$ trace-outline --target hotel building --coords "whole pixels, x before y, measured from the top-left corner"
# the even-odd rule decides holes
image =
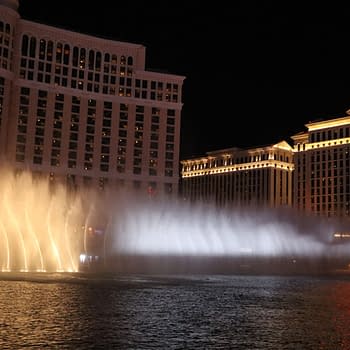
[[[294,168],[293,159],[293,149],[287,142],[283,141],[274,145],[247,149],[232,148],[207,153],[206,157],[185,160],[181,160],[182,168],[181,174],[182,180],[181,188],[183,198],[190,200],[212,201],[221,206],[232,204],[242,206],[260,205],[271,207],[291,206],[293,195],[292,187],[293,181],[292,177]]]
[[[220,205],[232,204],[241,206],[252,205],[275,207],[286,206],[293,207],[302,212],[325,217],[350,217],[350,212],[350,109],[344,117],[308,122],[305,126],[306,130],[292,136],[293,147],[284,141],[272,146],[249,149],[241,149],[235,148],[210,152],[204,157],[193,159],[181,160],[182,194],[185,199],[213,201]]]
[[[37,174],[47,176],[54,181],[62,181],[74,187],[82,185],[92,185],[101,187],[120,184],[159,193],[177,193],[179,178],[179,152],[182,85],[186,77],[145,70],[145,47],[141,45],[104,39],[24,20],[20,18],[18,0],[0,0],[0,150],[3,164],[8,164],[15,169],[25,169]]]
[[[348,217],[350,213],[350,111],[348,111],[346,116],[327,120],[310,122],[304,126],[308,129],[291,137],[294,142],[294,162],[295,166],[294,177],[294,204],[296,208],[322,216],[335,217]]]

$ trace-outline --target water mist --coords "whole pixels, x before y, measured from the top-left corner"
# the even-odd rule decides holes
[[[5,271],[53,271],[76,272],[81,268],[79,257],[83,254],[87,256],[97,256],[101,267],[107,271],[127,272],[132,271],[168,272],[181,266],[181,272],[191,272],[195,266],[202,272],[210,271],[214,264],[219,264],[218,271],[225,265],[225,272],[236,266],[248,266],[254,261],[261,263],[268,261],[295,263],[301,261],[339,259],[346,261],[350,255],[350,244],[332,244],[332,234],[345,226],[339,221],[304,216],[289,209],[278,210],[228,207],[219,209],[210,204],[190,203],[179,198],[150,196],[146,193],[137,193],[124,190],[109,190],[105,191],[81,190],[71,194],[61,185],[51,186],[48,180],[33,179],[31,175],[25,172],[19,175],[7,172],[0,177],[0,270]]]

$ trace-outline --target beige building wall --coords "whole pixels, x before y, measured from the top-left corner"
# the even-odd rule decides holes
[[[24,20],[18,15],[18,1],[2,1],[0,3],[0,122],[0,150],[3,162],[17,169],[25,169],[78,186],[84,183],[103,187],[107,184],[117,185],[122,184],[154,193],[177,193],[179,177],[179,155],[183,76],[147,71],[145,67],[146,47],[137,44],[108,40]]]
[[[307,130],[293,136],[294,146],[295,171],[294,186],[294,201],[296,208],[321,216],[334,217],[347,217],[350,213],[350,116],[349,110],[344,117],[336,118],[320,121],[311,122],[305,125]]]
[[[263,147],[248,149],[240,149],[236,148],[221,150],[214,152],[208,152],[207,156],[194,159],[181,160],[182,168],[181,174],[182,186],[182,196],[186,199],[196,201],[196,200],[213,201],[217,204],[222,206],[230,204],[244,206],[266,206],[271,207],[292,206],[292,200],[293,170],[294,170],[292,149],[287,142],[283,141],[277,144]]]

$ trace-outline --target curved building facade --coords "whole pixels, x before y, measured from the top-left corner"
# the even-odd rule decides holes
[[[185,77],[171,74],[145,70],[145,47],[141,45],[99,38],[21,19],[18,10],[18,1],[2,0],[0,7],[0,148],[3,162],[18,170],[25,169],[41,176],[49,176],[52,180],[63,181],[72,186],[93,185],[101,187],[121,184],[154,192],[177,193],[179,177],[179,155],[182,87]]]

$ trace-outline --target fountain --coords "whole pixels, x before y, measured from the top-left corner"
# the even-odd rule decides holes
[[[69,272],[78,271],[79,263],[76,257],[80,250],[80,237],[79,226],[83,220],[81,206],[79,198],[70,198],[63,186],[56,186],[55,190],[50,189],[49,182],[44,180],[34,179],[30,173],[25,172],[15,175],[10,171],[2,173],[0,180],[0,248],[0,271],[31,271],[44,272],[48,271]]]
[[[331,260],[343,263],[349,260],[349,244],[332,244],[332,233],[342,228],[343,223],[317,218],[303,217],[289,209],[277,210],[227,207],[219,209],[207,203],[195,204],[179,199],[162,198],[121,190],[111,190],[103,192],[79,191],[73,195],[60,185],[50,186],[49,181],[36,179],[26,172],[16,175],[10,172],[4,172],[0,181],[0,271],[78,272],[83,267],[97,266],[105,271],[122,272],[226,272],[255,271],[262,266],[270,269],[283,266],[289,269],[304,268],[311,262],[321,270]]]
[[[156,272],[241,272],[302,272],[307,270],[320,272],[337,267],[343,267],[350,262],[350,246],[347,242],[334,245],[333,232],[344,230],[349,221],[325,219],[303,215],[287,208],[275,209],[249,207],[245,208],[228,207],[224,208],[217,208],[213,205],[202,203],[193,204],[180,199],[173,200],[133,197],[125,194],[126,198],[120,202],[128,205],[111,203],[110,208],[115,214],[110,220],[108,234],[112,237],[105,237],[109,251],[106,256],[114,257],[114,267],[122,270],[145,272],[149,271]]]

